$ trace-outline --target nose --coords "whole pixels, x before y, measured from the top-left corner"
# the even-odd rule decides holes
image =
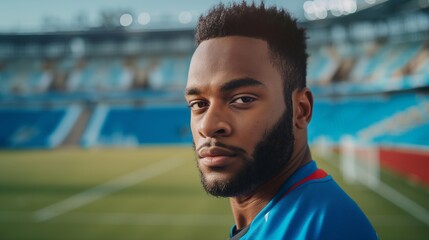
[[[222,109],[212,105],[207,110],[203,117],[199,120],[198,129],[199,135],[206,138],[219,137],[225,137],[230,135],[232,131],[232,127],[228,119],[227,115]]]

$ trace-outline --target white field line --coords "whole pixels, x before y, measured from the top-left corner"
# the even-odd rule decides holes
[[[384,182],[379,182],[377,187],[373,190],[381,196],[390,201],[394,204],[407,212],[416,218],[424,223],[429,226],[429,211],[414,202],[408,198],[404,195],[400,193],[386,184],[382,183]]]
[[[184,159],[166,159],[149,166],[130,173],[120,177],[94,187],[46,207],[38,210],[34,212],[35,219],[39,221],[45,221],[68,212],[119,191],[146,180],[157,176],[179,166],[184,163]]]
[[[404,195],[387,185],[380,181],[377,187],[372,188],[374,189],[369,188],[379,195],[384,198],[411,215],[415,218],[419,220],[429,226],[429,211],[424,208],[408,198]],[[332,161],[326,161],[332,166],[339,169],[338,165]]]

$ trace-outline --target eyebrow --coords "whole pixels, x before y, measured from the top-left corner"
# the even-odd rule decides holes
[[[220,89],[221,92],[229,92],[242,87],[255,86],[265,86],[263,83],[255,79],[249,77],[246,77],[242,78],[234,79],[230,81],[223,84]],[[199,89],[195,88],[187,88],[189,89],[185,89],[185,95],[187,96],[194,95],[198,95],[202,92]]]
[[[186,96],[198,95],[202,92],[196,88],[186,88],[185,91],[185,96]]]
[[[249,77],[245,77],[245,78],[234,79],[228,82],[223,84],[221,87],[221,92],[227,92],[232,91],[239,88],[243,87],[252,86],[264,86],[264,84],[257,80]]]

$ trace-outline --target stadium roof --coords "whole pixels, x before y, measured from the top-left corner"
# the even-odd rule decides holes
[[[123,27],[133,31],[156,30],[163,29],[167,30],[192,29],[199,15],[220,1],[224,3],[238,2],[242,0],[186,0],[182,1],[168,0],[157,1],[125,0],[93,0],[89,1],[83,0],[59,0],[55,1],[47,0],[30,1],[24,0],[2,0],[2,14],[0,14],[0,33],[29,33],[46,32],[83,31],[93,29],[107,28],[113,30],[118,27]],[[331,25],[339,22],[344,23],[362,20],[371,20],[382,19],[401,12],[422,10],[428,13],[429,1],[413,0],[295,0],[291,1],[281,0],[264,0],[266,5],[274,5],[286,8],[300,21],[311,27]]]
[[[133,0],[93,0],[89,1],[83,0],[59,0],[55,1],[47,0],[30,1],[26,0],[2,0],[1,6],[2,10],[0,16],[0,32],[32,32],[70,29],[75,30],[85,28],[99,27],[103,25],[110,24],[115,25],[122,24],[130,27],[141,28],[145,27],[160,28],[156,25],[161,25],[170,28],[180,28],[193,26],[199,15],[213,5],[221,1],[225,3],[231,2],[231,0],[188,0],[181,1],[171,0],[151,1]],[[263,1],[268,5],[275,5],[284,7],[290,10],[298,18],[303,18],[302,4],[304,0],[285,1],[283,0],[267,0]],[[232,1],[237,2],[242,0],[233,0]]]

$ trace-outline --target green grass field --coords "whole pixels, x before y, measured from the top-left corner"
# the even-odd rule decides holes
[[[227,239],[229,228],[233,223],[228,200],[209,196],[201,189],[192,151],[188,147],[148,147],[136,149],[62,149],[50,151],[0,151],[0,240],[25,239],[213,239]],[[339,183],[362,208],[376,228],[381,239],[429,239],[429,226],[376,193],[361,185],[348,186],[343,183],[334,158],[331,163],[318,159],[318,164],[335,178]],[[382,179],[391,185],[414,202],[428,210],[429,206],[429,196],[428,189],[405,181],[384,170]]]

